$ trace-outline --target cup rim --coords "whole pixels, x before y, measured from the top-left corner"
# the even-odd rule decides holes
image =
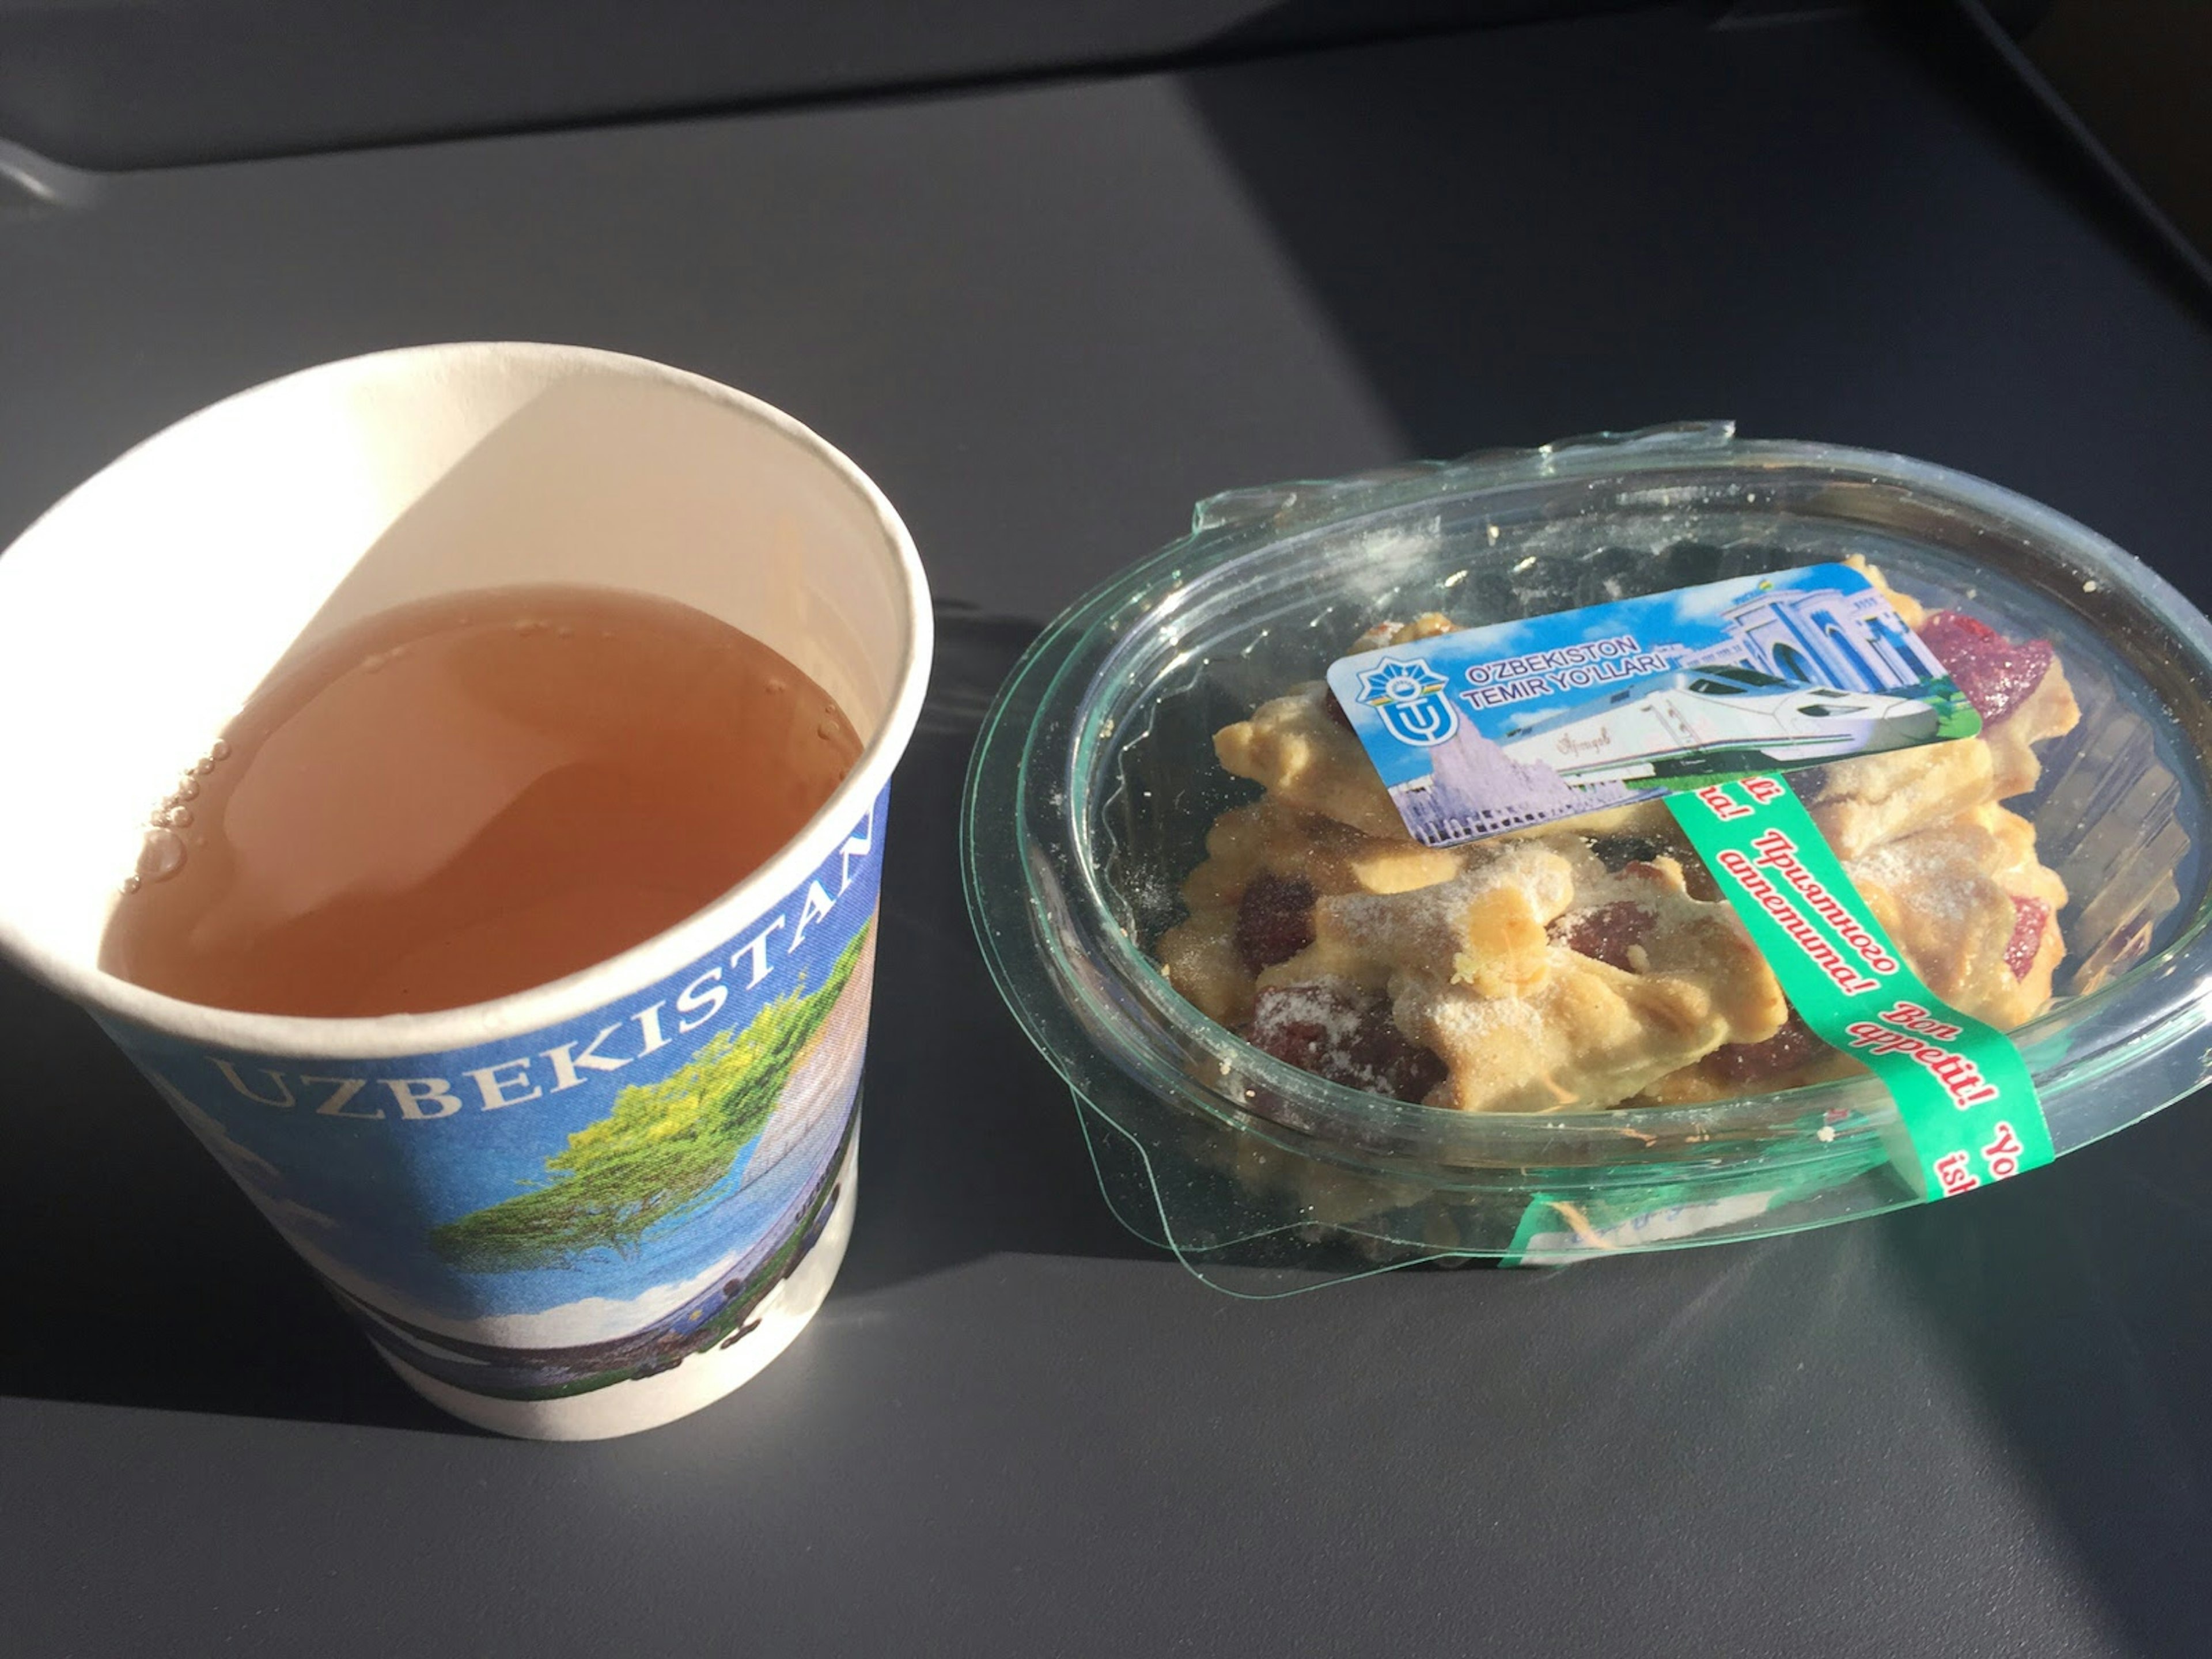
[[[910,740],[926,693],[934,642],[928,582],[910,533],[885,495],[852,459],[803,422],[765,401],[711,378],[631,354],[544,342],[457,341],[396,348],[315,364],[239,390],[161,428],[104,465],[39,515],[0,555],[0,561],[86,490],[152,445],[240,401],[311,377],[359,373],[370,365],[487,356],[574,365],[617,377],[664,382],[771,428],[827,465],[872,512],[895,566],[907,629],[891,702],[850,774],[795,836],[763,865],[684,920],[618,954],[565,976],[498,999],[427,1012],[351,1018],[303,1017],[226,1010],[156,993],[45,946],[0,915],[0,953],[87,1010],[213,1048],[279,1057],[374,1060],[458,1051],[558,1026],[661,981],[712,951],[828,859],[882,791]]]

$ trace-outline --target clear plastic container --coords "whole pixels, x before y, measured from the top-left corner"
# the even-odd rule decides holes
[[[2016,1032],[2061,1155],[2158,1110],[2212,1076],[2204,832],[2212,746],[2212,624],[2166,582],[2094,532],[2017,495],[1944,468],[1895,456],[1802,443],[1744,441],[1719,422],[1652,428],[1351,478],[1219,495],[1198,507],[1190,535],[1087,596],[1048,628],[1006,684],[979,739],[964,800],[963,861],[971,913],[998,985],[1024,1029],[1072,1086],[1108,1200],[1124,1224],[1224,1288],[1265,1295],[1415,1261],[1508,1256],[1540,1237],[1542,1260],[1765,1236],[1923,1202],[1891,1158],[1901,1129],[1887,1093],[1868,1075],[1711,1104],[1525,1114],[1466,1113],[1399,1103],[1323,1080],[1249,1046],[1176,994],[1148,953],[1182,912],[1176,893],[1217,814],[1259,793],[1213,763],[1211,734],[1297,682],[1316,678],[1370,622],[1437,609],[1470,626],[1863,553],[1905,592],[2055,642],[2083,711],[2078,726],[2045,750],[2041,784],[2008,805],[2036,823],[2041,858],[2067,881],[2066,957],[2051,1007]]]

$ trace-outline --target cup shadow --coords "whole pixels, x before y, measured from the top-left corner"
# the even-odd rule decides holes
[[[959,861],[959,805],[969,757],[992,697],[1040,627],[1035,621],[994,615],[959,601],[939,601],[935,657],[927,702],[894,787],[865,1097],[859,1210],[852,1243],[832,1297],[867,1291],[997,1253],[1169,1260],[1125,1231],[1106,1207],[1066,1086],[1027,1040],[994,988],[967,916]]]
[[[11,1065],[12,1155],[0,1171],[0,1253],[19,1267],[0,1286],[0,1395],[131,1407],[479,1434],[422,1401],[387,1369],[311,1270],[289,1250],[88,1017],[42,986],[0,967],[0,1042]],[[1022,1036],[993,988],[967,922],[957,860],[958,805],[967,757],[989,700],[1038,625],[951,603],[939,605],[937,666],[921,723],[894,787],[880,950],[866,1083],[861,1194],[854,1238],[833,1296],[867,1292],[1001,1252],[1164,1258],[1122,1231],[1103,1204],[1066,1088]]]
[[[87,1015],[11,969],[0,969],[0,1041],[9,1058],[12,1155],[0,1173],[0,1249],[17,1267],[0,1287],[0,1394],[76,1402],[476,1433],[415,1396],[379,1359],[345,1314]]]

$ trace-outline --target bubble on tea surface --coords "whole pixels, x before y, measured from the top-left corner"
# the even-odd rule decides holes
[[[209,757],[215,762],[220,762],[228,757],[232,749],[226,740],[219,738],[213,742],[209,751]]]
[[[787,693],[790,688],[788,683],[781,678],[771,676],[763,682],[763,688],[769,695],[782,695]]]
[[[160,882],[175,875],[185,862],[186,850],[183,839],[169,829],[156,829],[147,835],[137,861],[136,876],[143,882]]]
[[[200,792],[200,784],[196,777],[188,775],[180,781],[171,799],[180,802],[188,802],[197,798]]]
[[[194,815],[190,808],[183,805],[173,805],[158,815],[158,823],[160,826],[173,830],[181,830],[192,823]]]
[[[122,884],[122,890],[125,896],[137,894],[143,886],[142,881],[136,874],[126,876]]]

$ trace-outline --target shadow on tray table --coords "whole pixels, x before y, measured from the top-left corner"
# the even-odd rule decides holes
[[[1231,68],[1196,80],[1196,106],[1417,453],[1439,455],[1541,435],[1725,411],[1759,436],[1815,436],[2023,468],[2079,490],[2089,513],[2124,437],[2093,454],[2049,428],[2049,412],[2092,385],[2124,404],[2132,362],[2202,317],[2202,294],[2046,136],[2016,126],[2017,102],[2002,88],[1959,83],[1972,71],[1918,22],[1850,20],[1735,31],[1719,51],[1678,12],[1620,19],[1613,52],[1590,52],[1591,35],[1538,31],[1461,43],[1387,47]],[[1863,1222],[1986,1401],[1990,1425],[2061,1522],[2114,1614],[2148,1652],[2197,1651],[2204,1595],[2184,1541],[2202,1534],[2212,1468],[2212,1424],[2201,1407],[2212,1353],[2203,1265],[2212,1254],[2212,1150],[2201,1096],[2018,1186]],[[2207,571],[2171,567],[2163,573],[2203,603]],[[1992,283],[1987,274],[2033,255],[2037,278]],[[1716,247],[1737,249],[1745,279],[1725,282]],[[2194,409],[2157,410],[2159,421],[2212,416],[2198,387]],[[1855,1334],[1837,1328],[1822,1340],[1848,1350]]]

